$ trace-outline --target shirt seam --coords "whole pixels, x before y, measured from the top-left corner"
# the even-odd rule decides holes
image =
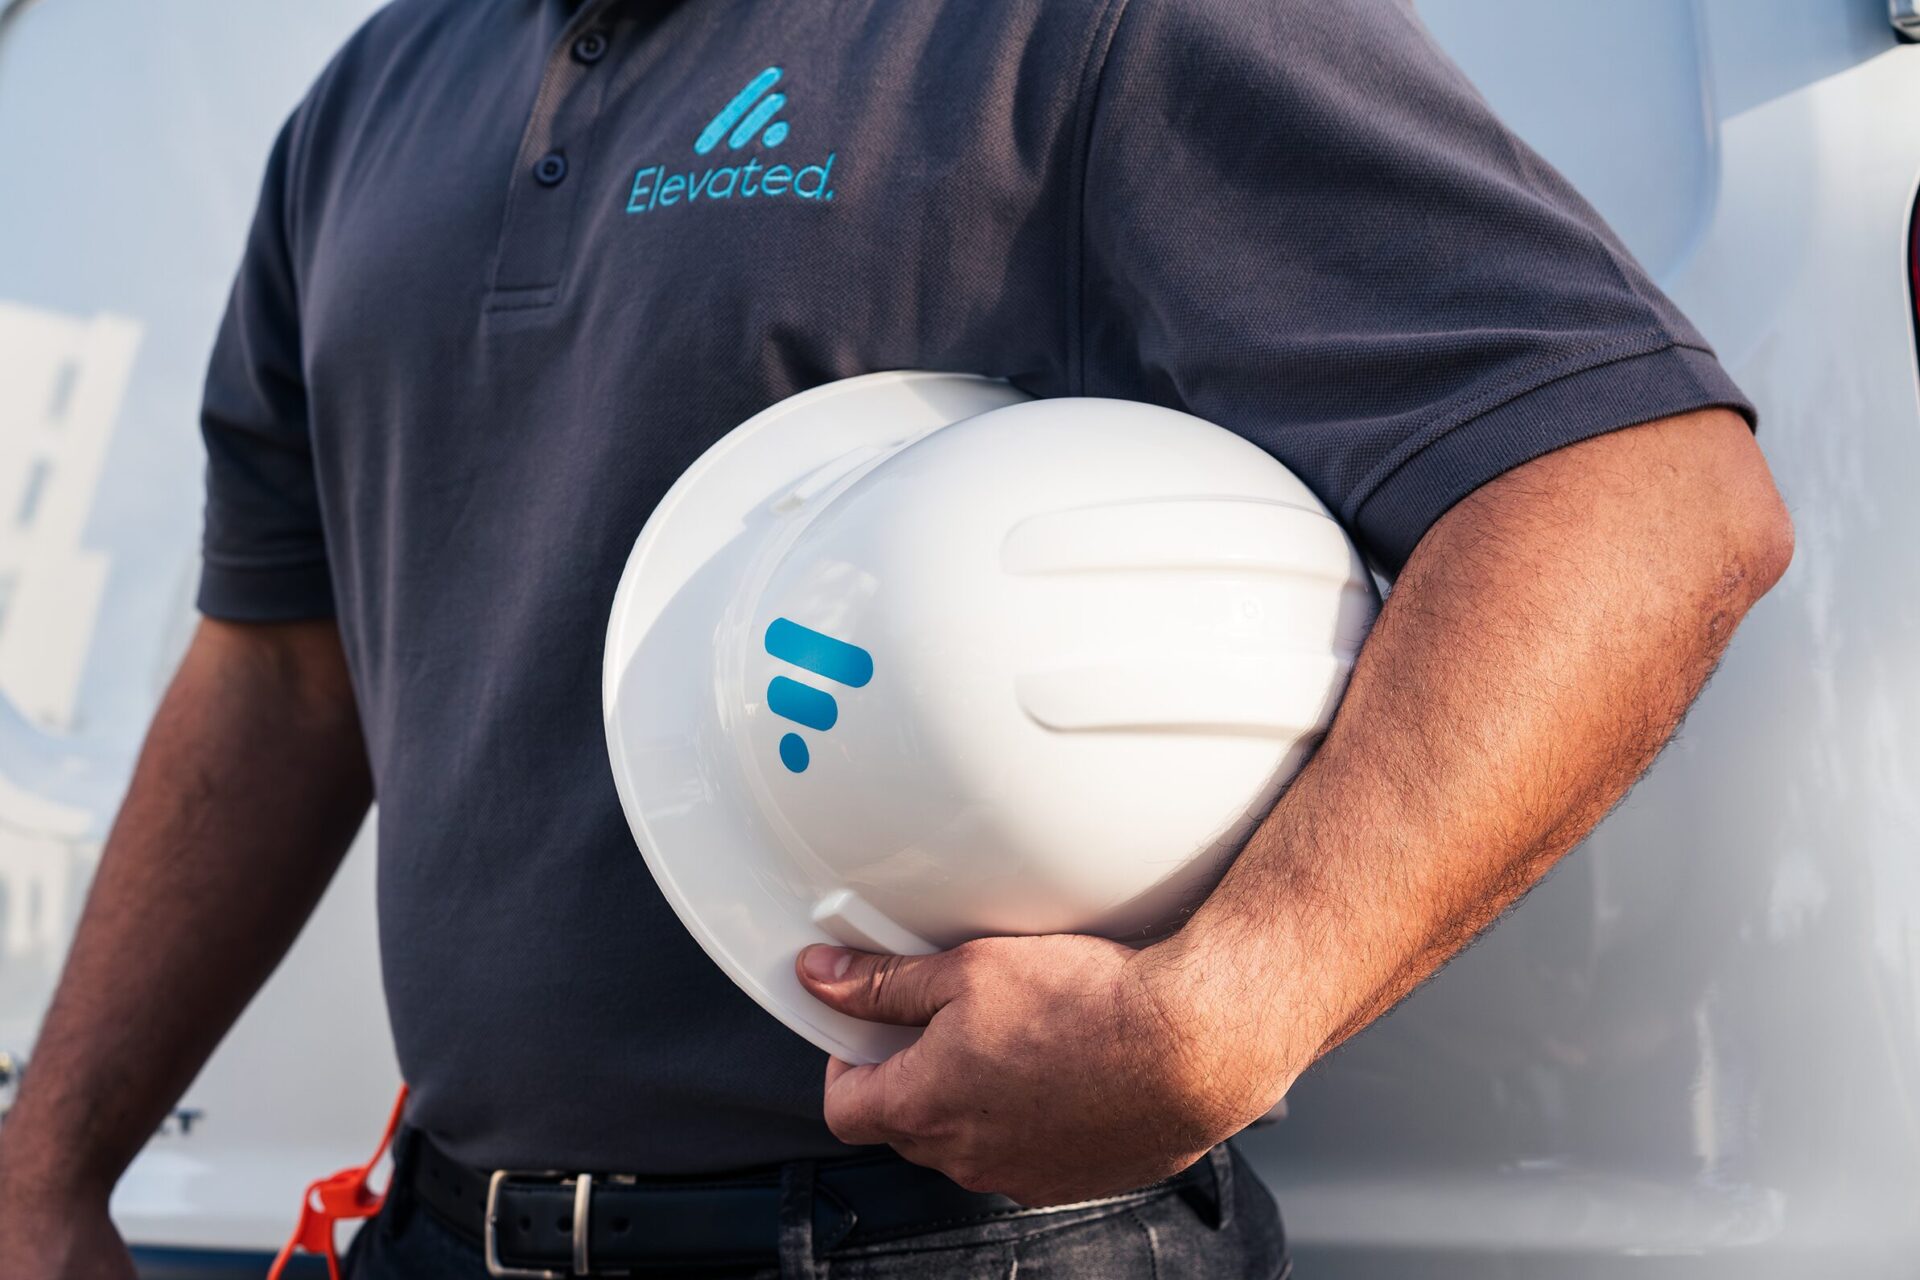
[[[1490,417],[1513,404],[1569,378],[1615,364],[1657,356],[1675,350],[1691,350],[1710,357],[1715,353],[1703,344],[1682,340],[1661,329],[1655,331],[1665,340],[1641,347],[1648,336],[1646,332],[1587,348],[1578,355],[1546,365],[1546,376],[1537,376],[1542,366],[1537,365],[1474,398],[1405,442],[1369,472],[1342,506],[1342,522],[1352,528],[1363,509],[1402,471],[1443,440]]]

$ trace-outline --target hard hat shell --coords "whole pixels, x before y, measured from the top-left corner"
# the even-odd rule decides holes
[[[1327,726],[1378,604],[1359,554],[1310,490],[1266,452],[1228,431],[1164,407],[1095,398],[1032,400],[1003,382],[962,375],[899,371],[828,384],[774,405],[718,441],[673,487],[640,533],[615,599],[604,658],[604,712],[615,781],[637,841],[664,895],[712,957],[756,1000],[812,1043],[852,1062],[878,1061],[918,1032],[851,1019],[814,1002],[792,975],[795,954],[811,941],[920,953],[985,935],[1084,932],[1141,941],[1173,927],[1211,886]]]

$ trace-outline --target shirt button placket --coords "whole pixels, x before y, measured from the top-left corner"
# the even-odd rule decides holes
[[[570,23],[550,51],[521,141],[520,157],[510,181],[489,305],[491,309],[522,309],[547,305],[559,296],[569,260],[578,250],[571,232],[580,210],[591,164],[593,135],[598,120],[605,76],[594,72],[611,48],[612,34],[598,19],[609,3],[588,6]]]
[[[597,63],[604,57],[610,46],[610,41],[606,32],[598,29],[586,31],[574,43],[572,53],[576,62],[586,66],[591,66]]]

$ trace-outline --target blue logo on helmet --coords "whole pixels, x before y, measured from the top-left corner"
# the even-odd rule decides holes
[[[873,676],[873,659],[866,650],[781,617],[769,624],[764,639],[765,650],[771,656],[823,678],[855,689],[865,686]],[[838,720],[838,704],[831,694],[783,675],[774,677],[767,688],[767,708],[776,716],[818,732],[827,732]],[[804,773],[811,760],[806,741],[796,732],[784,734],[779,743],[779,757],[789,772]]]

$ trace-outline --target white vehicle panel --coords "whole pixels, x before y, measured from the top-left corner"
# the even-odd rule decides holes
[[[275,5],[172,0],[163,5],[90,0],[46,0],[0,26],[0,447],[0,1049],[31,1064],[33,1040],[144,729],[192,625],[203,458],[196,425],[201,382],[274,132],[333,50],[373,6],[365,0]],[[306,1181],[366,1157],[398,1084],[377,975],[370,839],[361,839],[297,947],[130,1171],[113,1201],[122,1230],[134,1244],[266,1249],[285,1239]]]
[[[1419,12],[1500,113],[1577,184],[1699,325],[1751,396],[1800,537],[1793,569],[1747,623],[1681,736],[1623,808],[1509,919],[1416,996],[1300,1082],[1285,1121],[1246,1136],[1245,1147],[1280,1196],[1303,1276],[1911,1276],[1920,1250],[1920,557],[1920,395],[1905,262],[1920,150],[1920,49],[1894,45],[1884,0],[1419,0]],[[147,718],[191,626],[202,461],[195,425],[202,373],[273,131],[369,0],[274,4],[41,0],[0,27],[0,1048],[31,1060],[32,1040]],[[129,1174],[114,1207],[138,1244],[271,1250],[285,1235],[305,1181],[365,1157],[398,1082],[376,976],[370,840],[363,838],[290,958]]]

